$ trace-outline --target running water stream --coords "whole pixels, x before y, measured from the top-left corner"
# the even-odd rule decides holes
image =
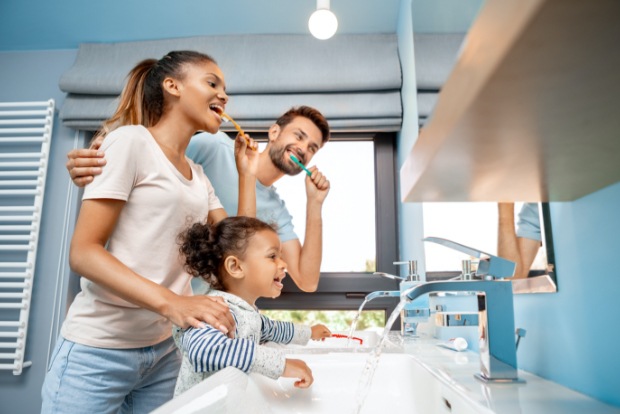
[[[364,300],[358,309],[358,310],[351,324],[351,325],[346,344],[347,349],[350,345],[350,342],[354,332],[357,326],[358,321],[361,315],[362,310],[368,301],[369,300],[365,299]]]
[[[388,319],[382,335],[377,345],[370,353],[361,374],[356,395],[356,404],[353,414],[359,414],[363,406],[366,397],[369,391],[370,386],[382,352],[383,346],[397,317],[399,316],[407,301],[408,300],[402,298]],[[350,334],[351,337],[359,317],[360,313],[359,311],[353,322]],[[361,310],[365,303],[363,303],[359,310]]]

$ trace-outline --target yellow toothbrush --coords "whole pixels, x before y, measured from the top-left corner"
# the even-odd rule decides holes
[[[234,119],[224,112],[221,112],[221,117],[231,122],[235,128],[245,139],[247,144],[252,150],[256,151],[256,147],[252,147],[248,138],[243,130],[239,125],[239,124],[234,121]]]

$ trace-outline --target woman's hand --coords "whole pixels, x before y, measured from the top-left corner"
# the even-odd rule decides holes
[[[177,296],[169,302],[169,306],[164,315],[174,324],[184,329],[189,327],[202,328],[205,322],[214,327],[233,339],[236,329],[236,325],[229,308],[223,298],[202,295],[190,296]]]
[[[258,158],[259,154],[258,149],[258,144],[247,134],[238,134],[235,140],[235,159],[238,172],[240,176],[256,176],[258,165]]]
[[[318,324],[311,327],[312,332],[311,337],[312,340],[324,340],[324,338],[331,337],[331,332],[326,326],[321,324]]]
[[[305,362],[301,360],[293,359],[286,359],[285,367],[284,372],[282,376],[289,378],[299,378],[299,380],[294,382],[294,386],[298,388],[308,388],[313,382],[312,372]]]

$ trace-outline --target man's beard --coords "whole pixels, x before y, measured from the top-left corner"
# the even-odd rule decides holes
[[[284,147],[280,146],[280,147],[273,146],[269,148],[269,155],[272,162],[280,171],[287,175],[291,175],[291,176],[299,174],[303,170],[290,160],[289,156],[286,156],[286,152],[291,146]]]

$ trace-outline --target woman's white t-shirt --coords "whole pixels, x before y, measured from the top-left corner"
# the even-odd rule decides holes
[[[206,220],[209,210],[223,208],[202,168],[188,159],[192,172],[192,180],[186,179],[167,158],[148,130],[141,126],[124,126],[113,131],[105,139],[101,149],[106,153],[107,164],[91,184],[86,186],[83,199],[113,199],[126,201],[107,246],[109,252],[136,273],[181,295],[191,295],[190,276],[184,270],[176,238],[180,232],[194,222]],[[133,348],[153,345],[171,337],[171,323],[164,317],[123,300],[101,286],[81,277],[81,290],[72,304],[62,328],[62,335],[69,340],[94,347],[117,348]]]

